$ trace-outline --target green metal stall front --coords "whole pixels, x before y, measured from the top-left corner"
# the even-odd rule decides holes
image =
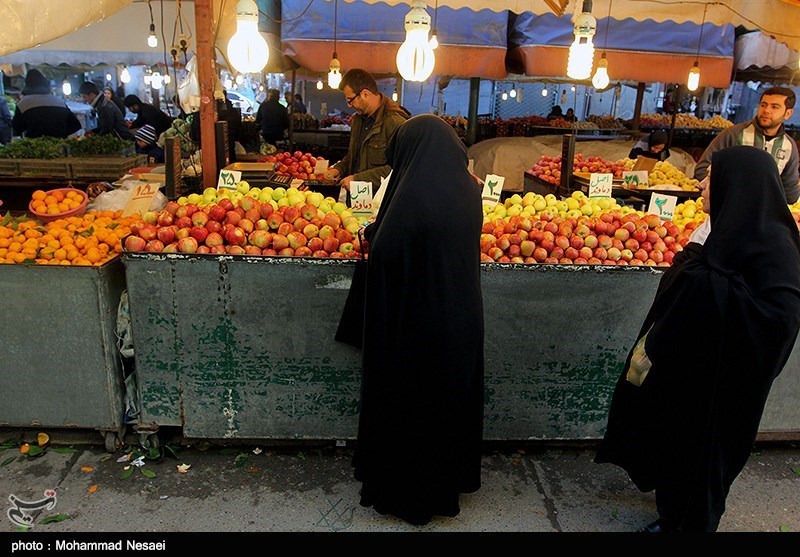
[[[130,305],[143,430],[155,431],[161,426],[181,426],[186,437],[224,439],[351,439],[356,437],[360,375],[360,352],[333,339],[352,276],[354,261],[338,260],[170,254],[124,254]],[[654,268],[534,265],[484,264],[482,275],[485,322],[485,408],[484,437],[488,440],[581,440],[602,438],[612,391],[656,290],[663,270]],[[800,356],[794,354],[776,382],[761,424],[761,432],[792,436],[800,430]],[[687,323],[687,342],[697,342],[700,335]]]

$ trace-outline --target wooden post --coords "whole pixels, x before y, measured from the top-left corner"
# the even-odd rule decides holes
[[[289,123],[288,136],[289,150],[294,152],[294,143],[293,139],[294,127],[294,106],[296,86],[296,69],[291,69],[291,97],[287,107],[289,114]]]
[[[639,82],[637,88],[637,94],[635,106],[634,116],[632,126],[632,130],[639,130],[640,126],[640,122],[641,112],[643,102],[643,98],[646,85],[644,82]]]
[[[194,4],[197,42],[197,51],[196,55],[200,90],[200,128],[203,172],[203,188],[216,187],[217,175],[215,132],[216,114],[216,105],[214,97],[214,74],[215,70],[214,61],[216,57],[212,19],[212,0],[195,0]]]

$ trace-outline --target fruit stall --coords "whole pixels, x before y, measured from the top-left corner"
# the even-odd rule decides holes
[[[236,190],[213,189],[167,202],[165,209],[123,218],[120,212],[83,212],[73,192],[36,191],[29,204],[40,220],[5,215],[0,228],[0,276],[11,295],[0,310],[6,323],[0,345],[4,401],[0,423],[9,426],[81,427],[102,430],[111,449],[125,424],[135,427],[143,438],[158,439],[159,427],[180,427],[187,438],[348,440],[356,436],[360,374],[360,352],[333,339],[361,247],[356,234],[366,219],[331,197],[291,187],[252,187],[240,181]],[[602,437],[611,392],[664,271],[705,217],[701,198],[677,204],[672,222],[618,203],[612,198],[589,198],[578,190],[565,198],[528,193],[485,205],[480,243],[486,327],[485,436],[488,440],[582,440]],[[793,354],[772,392],[759,433],[766,438],[798,438],[800,431],[800,354]],[[122,289],[127,289],[134,351],[135,387],[125,392],[125,373],[117,351],[116,320]],[[137,400],[135,420],[126,419],[126,395]],[[789,208],[800,219],[799,204]],[[691,342],[691,324],[687,322],[687,342]]]
[[[0,274],[3,296],[0,305],[0,320],[4,324],[0,332],[0,425],[7,427],[85,428],[98,430],[104,437],[107,450],[114,450],[121,441],[125,425],[124,374],[117,346],[117,310],[125,285],[124,270],[118,255],[121,250],[121,239],[131,231],[127,226],[139,218],[110,213],[77,215],[59,218],[58,201],[50,202],[53,195],[35,192],[33,202],[42,201],[41,221],[7,215],[0,222],[0,263]],[[63,213],[78,213],[74,208]]]

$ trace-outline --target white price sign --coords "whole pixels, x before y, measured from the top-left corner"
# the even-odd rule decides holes
[[[648,209],[648,213],[657,215],[664,220],[672,221],[674,214],[677,201],[677,197],[673,196],[653,193],[651,197]]]
[[[588,192],[588,197],[592,198],[597,197],[612,197],[613,178],[613,174],[609,173],[591,173]]]
[[[159,190],[159,183],[150,183],[140,182],[131,190],[131,195],[123,211],[122,216],[129,216],[136,213],[143,214],[150,210],[153,198]]]
[[[242,171],[220,170],[220,172],[217,186],[217,190],[225,189],[236,190],[236,184],[241,181]]]
[[[350,188],[351,210],[354,215],[367,215],[372,216],[373,212],[373,201],[372,182],[358,181],[351,181]]]
[[[648,185],[648,171],[645,170],[641,171],[624,171],[622,177],[624,186],[627,188],[646,188]]]
[[[502,192],[505,178],[502,176],[492,174],[488,174],[484,182],[482,193],[482,200],[485,202],[491,202],[493,207],[498,203]]]

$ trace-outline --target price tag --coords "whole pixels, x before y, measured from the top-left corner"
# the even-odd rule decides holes
[[[624,171],[622,177],[624,186],[628,188],[646,188],[648,185],[648,171],[644,170],[640,171]]]
[[[474,174],[474,159],[468,159],[468,166],[467,168],[469,173]]]
[[[359,216],[372,216],[373,212],[373,201],[372,182],[358,181],[351,181],[350,188],[351,210],[354,215]]]
[[[288,186],[298,188],[303,185],[305,181],[301,179],[293,178]]]
[[[651,197],[648,212],[649,213],[657,215],[663,219],[671,221],[673,218],[677,201],[677,197],[673,196],[653,193]]]
[[[220,170],[219,178],[217,188],[217,190],[223,189],[236,190],[236,184],[241,181],[242,171],[224,170]]]
[[[482,191],[482,200],[485,202],[490,202],[493,206],[498,203],[502,192],[505,178],[502,176],[491,174],[487,174]]]
[[[592,198],[597,197],[612,197],[613,178],[613,174],[609,173],[591,173],[588,192],[588,197]]]
[[[155,183],[137,182],[131,191],[131,195],[123,211],[122,216],[129,216],[136,213],[143,214],[149,211],[154,197],[159,190],[159,184]]]
[[[313,172],[315,174],[324,174],[328,170],[329,164],[329,160],[317,160]]]

